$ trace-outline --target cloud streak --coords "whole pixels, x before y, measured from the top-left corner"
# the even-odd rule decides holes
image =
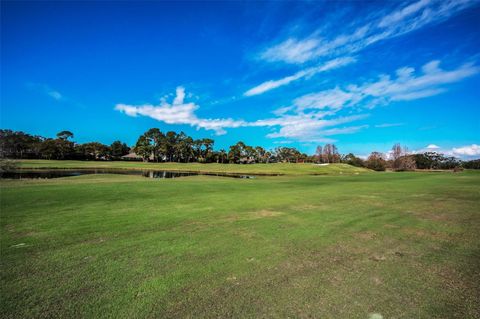
[[[434,60],[427,63],[422,67],[421,74],[415,74],[415,69],[410,67],[404,67],[397,70],[395,78],[385,74],[380,75],[378,79],[365,82],[361,84],[353,84],[347,85],[343,88],[337,87],[331,89],[305,95],[298,98],[294,101],[295,105],[301,110],[310,109],[324,109],[337,110],[347,107],[359,106],[362,101],[364,107],[372,108],[377,105],[382,104],[387,104],[394,101],[408,101],[433,96],[442,93],[446,91],[445,85],[451,83],[457,82],[474,75],[480,72],[480,67],[470,63],[464,64],[453,70],[444,70],[439,67],[440,61]]]
[[[27,87],[31,89],[41,93],[57,101],[60,101],[65,100],[65,97],[58,91],[52,88],[45,84],[37,83],[27,83]]]
[[[321,57],[342,55],[347,52],[352,53],[357,52],[377,42],[399,36],[419,29],[427,25],[440,22],[446,20],[460,11],[479,2],[472,0],[422,0],[408,5],[405,5],[393,12],[375,20],[354,23],[354,25],[364,24],[352,30],[349,30],[340,35],[330,39],[319,36],[322,32],[317,31],[310,35],[302,39],[294,38],[289,38],[261,52],[259,56],[262,60],[270,62],[281,62],[293,64],[301,64]]]
[[[395,127],[402,126],[405,124],[403,123],[384,123],[382,124],[378,124],[374,126],[377,128],[384,128]]]
[[[403,35],[429,25],[446,20],[460,11],[477,3],[477,0],[421,0],[410,4],[402,4],[400,8],[390,13],[369,21],[355,21],[356,28],[345,31],[340,35],[328,38],[318,30],[306,37],[302,38],[291,37],[264,50],[258,55],[261,60],[269,62],[280,62],[290,64],[303,64],[309,62],[314,62],[322,58],[335,57],[324,65],[301,70],[294,74],[277,80],[266,81],[250,89],[243,94],[247,96],[258,95],[279,87],[287,85],[302,78],[309,77],[324,71],[345,66],[355,61],[350,55],[378,42]],[[440,92],[433,91],[429,92],[425,91],[421,93],[417,92],[410,96],[404,97],[412,99],[434,95]],[[331,62],[331,67],[322,69]]]
[[[304,70],[298,72],[293,75],[285,77],[281,79],[275,80],[271,80],[261,83],[261,84],[250,89],[243,94],[246,96],[252,96],[262,94],[273,89],[289,84],[294,81],[304,78],[310,77],[316,74],[327,71],[342,67],[355,62],[357,60],[352,57],[344,57],[340,58],[337,58],[329,61],[320,66],[308,68]]]

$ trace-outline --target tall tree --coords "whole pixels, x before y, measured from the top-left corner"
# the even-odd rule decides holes
[[[322,157],[323,153],[322,146],[318,145],[320,146],[317,146],[315,156],[317,160],[318,163],[322,163],[323,162],[323,158]]]
[[[392,169],[397,171],[414,170],[416,167],[415,161],[413,156],[408,155],[408,149],[407,147],[403,147],[398,143],[394,145],[393,145],[391,153],[392,162]]]
[[[219,160],[223,165],[227,159],[227,152],[223,149],[222,148],[219,152]]]
[[[129,153],[130,149],[126,144],[121,142],[122,141],[116,140],[118,141],[114,141],[110,146],[111,152],[112,157],[117,158],[117,159]]]
[[[148,161],[153,151],[152,146],[149,139],[144,134],[139,137],[134,148],[135,153],[140,156],[141,156],[144,162]]]
[[[230,146],[230,149],[228,154],[228,158],[229,162],[234,163],[239,163],[241,158],[244,156],[245,156],[245,150],[244,152],[245,145],[241,140],[234,145]]]
[[[83,144],[85,152],[88,158],[96,160],[103,159],[107,159],[109,156],[110,151],[109,147],[99,142],[91,142]]]
[[[177,142],[177,135],[174,131],[170,131],[166,133],[164,140],[164,148],[165,152],[166,160],[171,162],[174,161],[175,151],[175,146]]]
[[[57,153],[57,144],[55,140],[53,139],[47,139],[43,141],[42,145],[41,150],[40,149],[43,158],[48,159],[53,159]]]
[[[55,139],[57,154],[57,158],[60,159],[64,159],[72,156],[74,152],[74,143],[68,140],[69,138],[73,138],[73,133],[69,131],[62,131],[56,134],[57,138],[56,141]]]
[[[259,163],[264,163],[267,161],[266,156],[266,150],[262,147],[260,146],[256,146],[255,149],[255,161]]]
[[[71,132],[66,130],[59,132],[56,134],[57,138],[64,140],[68,140],[69,138],[73,138],[74,136],[75,135]]]
[[[165,138],[164,134],[157,128],[152,128],[145,132],[144,135],[145,141],[141,141],[143,143],[147,142],[150,147],[149,146],[150,153],[149,158],[152,154],[153,156],[153,160],[158,162],[162,154],[164,154],[164,150],[165,148],[163,143]]]
[[[328,163],[336,163],[340,162],[340,155],[339,155],[337,147],[333,144],[326,144],[323,148],[323,154],[322,158],[323,162]]]
[[[206,161],[208,162],[211,158],[213,149],[214,141],[214,140],[207,138],[205,138],[201,140],[204,148],[204,152],[203,156],[205,160]]]

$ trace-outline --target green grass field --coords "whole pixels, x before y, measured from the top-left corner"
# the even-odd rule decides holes
[[[22,160],[18,162],[20,168],[50,169],[101,168],[130,169],[164,170],[175,171],[213,172],[220,173],[260,174],[310,175],[314,174],[323,175],[352,174],[369,172],[369,170],[344,164],[335,164],[326,166],[322,166],[309,163],[302,164],[286,163],[257,164],[239,165],[225,164],[175,163],[151,163],[120,161],[62,161],[54,160],[50,161],[46,160]]]
[[[3,318],[197,318],[255,317],[376,318],[470,318],[480,318],[480,173],[469,171],[458,173],[379,173],[355,174],[363,171],[345,166],[318,167],[310,165],[276,164],[272,166],[244,165],[188,164],[188,170],[200,167],[239,172],[267,171],[292,175],[243,180],[220,177],[196,176],[173,179],[147,179],[142,177],[119,175],[89,175],[48,180],[1,180],[1,313]],[[63,162],[28,161],[22,163],[22,167],[59,167]],[[186,167],[179,164],[152,164],[162,168]],[[149,164],[135,163],[113,163],[130,168]],[[82,162],[66,162],[62,166],[78,167]],[[318,172],[332,175],[322,176],[304,175]]]

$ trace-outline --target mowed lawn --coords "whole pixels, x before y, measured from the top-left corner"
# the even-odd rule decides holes
[[[149,179],[135,176],[113,175],[95,175],[32,181],[1,181],[1,317],[6,318],[151,318],[258,317],[371,318],[456,318],[480,318],[480,173],[466,171],[461,173],[371,173],[354,175],[261,177],[249,180],[220,177],[196,176],[173,179]]]
[[[79,169],[98,168],[152,170],[185,171],[219,173],[259,174],[306,175],[328,175],[349,174],[364,173],[369,172],[369,170],[344,164],[318,165],[310,163],[301,164],[291,163],[280,163],[258,164],[238,165],[211,163],[207,164],[195,163],[159,163],[131,161],[100,161],[48,160],[19,160],[19,168],[24,169],[32,168],[35,169]]]

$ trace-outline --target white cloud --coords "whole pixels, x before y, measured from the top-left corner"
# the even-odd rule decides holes
[[[265,92],[279,87],[288,84],[293,81],[297,80],[307,75],[305,71],[299,71],[293,75],[285,77],[281,79],[277,80],[271,80],[264,82],[261,84],[255,87],[250,89],[243,94],[246,96],[251,96],[261,94]]]
[[[412,152],[418,154],[428,152],[434,152],[448,156],[451,156],[464,159],[466,160],[474,158],[480,158],[480,145],[474,144],[456,147],[446,149],[439,146],[435,144],[430,144],[424,148]]]
[[[47,94],[48,95],[54,99],[58,101],[61,100],[62,100],[63,97],[61,93],[57,91],[53,90],[50,90],[46,92]]]
[[[356,59],[352,57],[341,57],[329,61],[319,66],[315,67],[308,68],[304,70],[299,71],[293,75],[285,77],[281,79],[277,80],[271,80],[264,82],[257,86],[250,89],[243,94],[246,96],[251,96],[261,94],[273,89],[286,85],[301,78],[310,77],[318,73],[323,72],[344,66],[352,63],[356,61]]]
[[[480,156],[480,145],[475,144],[471,144],[471,145],[459,147],[460,148],[454,148],[453,147],[452,152],[454,155],[463,156]]]
[[[344,107],[371,108],[379,104],[387,104],[393,101],[416,99],[441,93],[445,91],[444,84],[456,82],[480,72],[480,67],[468,62],[453,70],[444,70],[439,67],[439,61],[434,60],[424,65],[420,74],[416,74],[415,69],[408,67],[398,69],[395,76],[381,75],[375,80],[366,82],[356,85],[348,85],[318,92],[307,94],[294,100],[292,105],[280,108],[273,112],[275,117],[250,121],[228,118],[201,118],[196,115],[199,106],[192,102],[185,102],[185,91],[183,87],[177,87],[176,94],[171,105],[164,98],[158,105],[146,104],[140,105],[116,104],[115,109],[133,117],[140,116],[146,116],[170,124],[178,124],[189,125],[198,129],[212,130],[218,135],[225,134],[227,128],[250,127],[271,127],[275,130],[266,137],[293,139],[304,142],[324,141],[331,140],[328,136],[343,134],[354,133],[368,126],[362,125],[338,128],[337,126],[364,118],[365,115],[334,117]],[[385,127],[402,125],[398,124],[380,124],[375,127]],[[463,150],[459,149],[457,153]]]
[[[185,89],[182,87],[177,87],[176,92],[176,97],[174,98],[173,105],[182,105],[185,97]]]
[[[314,51],[316,47],[320,44],[319,40],[314,38],[308,39],[299,40],[291,38],[283,42],[266,50],[261,54],[261,58],[272,62],[277,61],[284,61],[290,63],[302,63],[306,61],[311,59],[314,55]]]
[[[377,128],[384,128],[393,127],[402,126],[405,124],[403,123],[384,123],[382,124],[378,124],[374,126]]]
[[[333,109],[339,109],[346,105],[357,102],[361,99],[361,96],[353,92],[348,92],[336,87],[336,88],[315,93],[311,93],[300,97],[294,100],[294,104],[300,109],[308,109],[312,108],[319,109],[324,109],[328,108]]]
[[[415,76],[415,69],[408,67],[401,68],[396,71],[396,77],[392,78],[391,76],[383,74],[379,76],[377,80],[369,81],[363,83],[359,85],[348,85],[344,88],[336,88],[309,94],[297,98],[294,102],[299,109],[327,109],[338,110],[344,107],[357,106],[361,101],[368,107],[373,107],[379,104],[386,104],[392,101],[405,101],[428,97],[439,94],[446,91],[443,85],[459,81],[476,74],[480,72],[480,67],[468,62],[455,69],[449,71],[439,68],[439,61],[435,60],[425,64],[422,68],[422,74]]]
[[[420,1],[403,6],[397,10],[378,19],[373,21],[355,22],[350,25],[363,25],[352,30],[346,30],[342,35],[329,39],[322,38],[316,35],[322,33],[318,31],[311,35],[303,39],[289,38],[280,43],[268,48],[260,54],[260,58],[268,62],[302,63],[325,56],[338,56],[343,54],[357,52],[362,49],[377,42],[402,35],[412,31],[417,30],[429,24],[436,23],[443,21],[454,15],[458,12],[479,2],[475,0],[420,0]]]
[[[183,124],[214,131],[217,135],[226,134],[224,127],[239,127],[245,124],[245,122],[240,120],[234,120],[229,118],[223,119],[202,119],[197,117],[195,113],[199,106],[194,103],[184,103],[185,91],[183,87],[177,87],[176,94],[172,104],[170,104],[164,100],[158,105],[147,104],[141,105],[137,105],[117,104],[114,109],[123,112],[129,116],[135,117],[139,115],[145,116],[170,124]]]
[[[58,91],[52,88],[45,84],[39,83],[27,83],[27,87],[35,91],[37,91],[48,96],[53,99],[57,101],[60,101],[65,100],[65,97]]]
[[[352,127],[334,128],[331,127],[355,121],[367,117],[364,115],[360,115],[334,118],[332,119],[325,119],[328,113],[321,113],[311,112],[309,113],[300,113],[293,115],[289,115],[276,119],[271,120],[270,125],[275,123],[281,127],[278,131],[268,134],[267,137],[272,138],[286,138],[304,142],[330,142],[335,141],[327,136],[355,133],[366,127],[365,125]],[[266,124],[266,121],[257,121],[258,124]]]
[[[335,113],[331,111],[323,111],[313,110],[308,112],[304,112],[293,106],[281,108],[274,113],[276,117],[251,121],[237,120],[229,118],[214,119],[210,118],[199,118],[195,113],[200,107],[194,103],[187,103],[184,101],[185,91],[182,87],[178,87],[176,91],[176,97],[171,105],[164,98],[159,105],[146,104],[140,105],[117,104],[114,109],[132,117],[141,116],[145,116],[170,124],[182,124],[213,131],[218,135],[225,134],[225,128],[252,127],[271,127],[276,129],[266,137],[275,138],[284,138],[293,139],[301,141],[334,141],[326,136],[354,133],[366,127],[366,125],[350,127],[335,128],[335,126],[355,121],[364,118],[366,115],[359,115],[343,117],[331,118]]]
[[[432,2],[429,0],[421,0],[405,7],[398,11],[392,13],[392,14],[388,15],[383,18],[382,19],[378,25],[378,26],[383,28],[391,25],[405,19],[406,18],[416,13],[420,10],[428,6]]]

